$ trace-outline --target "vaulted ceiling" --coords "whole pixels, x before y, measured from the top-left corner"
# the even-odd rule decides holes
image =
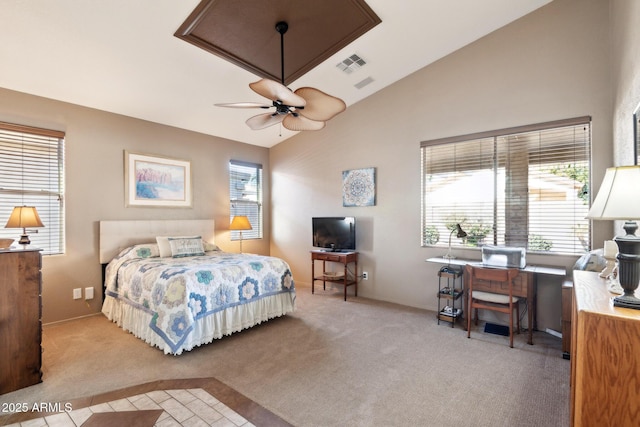
[[[295,134],[277,126],[257,131],[250,130],[244,121],[259,111],[215,107],[216,103],[265,101],[247,85],[266,75],[279,79],[280,41],[274,23],[285,19],[290,27],[284,42],[292,51],[285,50],[285,64],[290,62],[286,84],[293,89],[309,85],[342,99],[350,106],[425,66],[546,4],[552,0],[397,0],[367,0],[364,7],[361,0],[246,0],[135,0],[60,0],[45,2],[39,0],[5,1],[0,16],[0,87],[72,103],[269,148]],[[215,8],[221,16],[212,15],[213,26],[196,28],[192,33],[197,38],[209,34],[214,44],[221,45],[219,52],[183,38],[190,29],[184,22],[199,8]],[[350,18],[335,7],[346,6],[348,10],[366,9],[365,18]],[[347,25],[361,26],[371,13],[374,18],[362,35],[354,35]],[[338,65],[354,55],[359,56],[365,65],[347,68]],[[240,56],[226,55],[233,45],[244,49]],[[334,27],[333,32],[316,26],[317,21]],[[261,62],[265,70],[251,68]],[[226,42],[217,43],[224,35]]]

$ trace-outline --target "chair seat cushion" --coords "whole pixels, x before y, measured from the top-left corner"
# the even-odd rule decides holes
[[[492,303],[501,304],[509,304],[509,295],[498,294],[494,293],[479,291],[473,291],[472,295],[473,299],[479,300]],[[514,296],[512,299],[513,303],[519,302],[519,298]]]

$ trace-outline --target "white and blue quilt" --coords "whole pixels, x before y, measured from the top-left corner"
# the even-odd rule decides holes
[[[182,351],[185,340],[193,340],[189,337],[198,327],[198,321],[228,309],[256,302],[277,295],[282,298],[283,294],[291,298],[291,310],[294,306],[295,294],[294,283],[289,265],[282,259],[266,256],[247,254],[236,254],[219,251],[206,252],[205,256],[195,256],[178,258],[160,257],[157,245],[150,244],[133,246],[122,251],[107,267],[105,277],[105,296],[148,313],[150,319],[148,327],[161,338],[173,354],[178,354]]]

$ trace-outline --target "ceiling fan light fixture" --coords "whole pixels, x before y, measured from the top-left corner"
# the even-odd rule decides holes
[[[256,82],[249,84],[249,87],[255,92],[262,96],[273,100],[274,101],[281,101],[281,103],[290,106],[297,106],[304,107],[306,104],[306,100],[293,92],[288,88],[280,83],[276,82],[272,80],[264,78]]]
[[[253,130],[259,130],[280,123],[287,129],[294,131],[319,130],[325,127],[325,122],[346,109],[346,105],[342,99],[327,94],[317,89],[309,87],[300,88],[294,92],[284,85],[284,34],[288,29],[288,23],[281,21],[274,26],[281,38],[281,55],[282,83],[269,79],[264,78],[256,82],[250,83],[249,87],[255,92],[272,101],[272,106],[267,106],[256,103],[245,102],[235,104],[231,103],[215,104],[218,106],[236,108],[268,108],[275,107],[276,111],[272,113],[266,113],[254,116],[248,119],[245,123]]]

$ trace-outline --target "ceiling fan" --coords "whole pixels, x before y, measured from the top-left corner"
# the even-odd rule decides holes
[[[343,100],[311,87],[303,87],[292,91],[284,85],[284,35],[288,29],[288,24],[283,21],[276,23],[275,29],[281,35],[281,57],[282,83],[269,79],[262,79],[248,85],[251,89],[260,95],[271,100],[273,104],[269,105],[251,102],[214,104],[218,106],[236,108],[260,108],[264,109],[275,108],[274,112],[260,114],[249,118],[246,122],[251,129],[258,130],[281,123],[283,127],[292,131],[320,130],[325,127],[326,122],[346,109],[346,105]]]

